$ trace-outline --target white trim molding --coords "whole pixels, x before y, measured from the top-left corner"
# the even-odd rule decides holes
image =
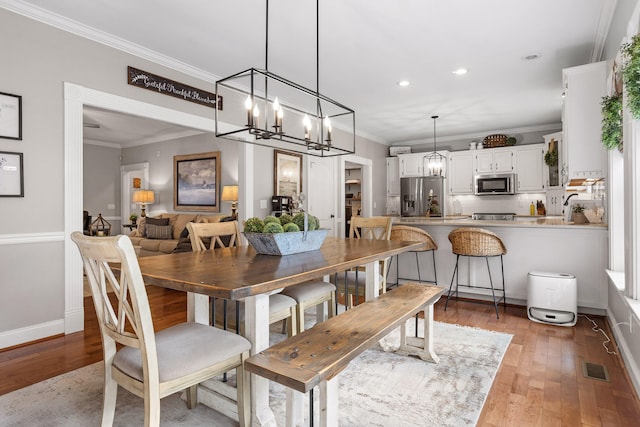
[[[64,187],[65,201],[65,228],[64,232],[65,252],[65,309],[64,332],[70,333],[84,329],[82,262],[78,251],[70,238],[71,232],[82,230],[83,160],[83,124],[82,115],[84,106],[91,106],[180,125],[204,132],[215,133],[215,123],[213,119],[195,115],[111,94],[65,82],[64,87],[64,151],[65,173]]]
[[[17,329],[1,332],[0,333],[0,349],[4,349],[21,344],[45,338],[65,332],[65,326],[64,321],[60,319]]]
[[[65,232],[46,232],[44,233],[34,233],[10,234],[0,235],[0,246],[9,245],[30,244],[39,243],[60,242],[64,241]]]

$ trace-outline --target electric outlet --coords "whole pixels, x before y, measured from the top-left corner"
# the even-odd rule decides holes
[[[115,204],[111,203],[110,202],[107,206],[107,209],[110,210],[114,210],[115,208]]]
[[[267,200],[260,200],[260,208],[263,209],[267,209]]]
[[[374,200],[373,205],[374,210],[377,206],[377,204]]]

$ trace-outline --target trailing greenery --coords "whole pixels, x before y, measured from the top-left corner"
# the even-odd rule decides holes
[[[627,104],[631,112],[635,119],[640,119],[640,35],[635,35],[629,43],[624,44],[621,48],[623,59],[622,75],[627,94]]]
[[[544,158],[545,163],[549,166],[556,166],[558,162],[558,153],[557,149],[554,148],[553,150],[550,150],[545,153]]]
[[[608,149],[620,148],[622,147],[623,111],[622,94],[617,94],[615,95],[603,97],[601,104],[602,118],[601,136],[603,145]]]

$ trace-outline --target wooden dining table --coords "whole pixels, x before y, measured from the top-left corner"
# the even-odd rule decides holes
[[[365,299],[369,300],[378,296],[380,283],[379,260],[409,251],[421,249],[425,243],[386,240],[349,239],[327,237],[319,250],[283,256],[258,255],[251,246],[217,249],[201,252],[188,252],[139,258],[139,264],[144,280],[148,284],[188,292],[187,305],[188,320],[208,324],[210,317],[209,296],[235,300],[243,300],[245,307],[245,335],[252,345],[251,355],[269,347],[269,295],[289,286],[310,280],[322,278],[360,266],[365,266]],[[269,405],[269,381],[253,374],[251,380],[251,417],[253,426],[276,425],[274,417]],[[216,398],[218,394],[226,395],[220,385],[209,387],[205,386],[197,393],[200,401],[228,415],[233,415],[235,409],[227,397]]]

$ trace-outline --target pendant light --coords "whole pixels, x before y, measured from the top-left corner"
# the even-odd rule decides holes
[[[433,151],[426,156],[427,164],[427,168],[428,176],[443,176],[443,170],[446,159],[445,157],[437,152],[436,139],[436,121],[440,116],[434,115],[430,117],[433,119]]]
[[[224,109],[215,109],[215,128],[216,136],[298,153],[322,157],[342,155],[355,153],[355,111],[321,94],[319,90],[319,0],[316,0],[316,90],[309,89],[273,73],[268,70],[269,37],[269,0],[265,0],[266,8],[265,69],[251,68],[216,81],[216,95],[224,98]]]

